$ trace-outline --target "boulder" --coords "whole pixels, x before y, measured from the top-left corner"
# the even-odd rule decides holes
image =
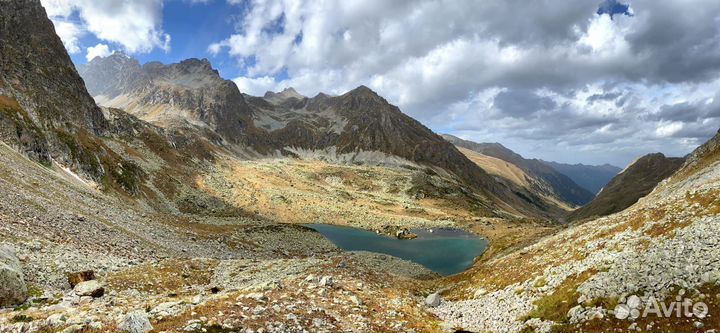
[[[323,276],[320,280],[319,285],[325,287],[332,287],[334,283],[332,276]]]
[[[45,322],[47,326],[54,327],[58,327],[64,325],[67,319],[63,314],[57,313],[52,315],[51,315],[47,318]]]
[[[76,285],[74,289],[75,294],[80,297],[84,296],[99,297],[103,296],[105,291],[104,287],[101,283],[95,280],[88,281],[82,282]]]
[[[487,291],[485,289],[481,288],[480,288],[476,290],[474,294],[474,298],[477,299],[482,297],[487,294]]]
[[[150,311],[150,315],[154,317],[163,317],[174,316],[184,311],[185,307],[183,306],[183,302],[179,301],[174,302],[167,302],[159,304]]]
[[[627,306],[631,308],[632,309],[639,309],[641,305],[641,300],[638,296],[634,295],[632,295],[627,298]]]
[[[435,307],[439,306],[441,302],[441,298],[439,294],[438,293],[434,293],[429,295],[428,295],[425,300],[425,304],[429,307]]]
[[[133,333],[145,333],[151,331],[153,328],[149,320],[147,315],[144,311],[140,310],[136,310],[128,313],[119,323],[118,327],[122,332]]]
[[[0,246],[0,307],[7,307],[23,303],[27,299],[28,295],[27,285],[25,283],[19,260],[14,251],[10,247],[4,246]]]
[[[72,288],[73,288],[78,284],[82,282],[90,281],[95,279],[95,275],[94,271],[90,270],[86,271],[70,273],[67,273],[67,275],[68,281],[71,287]]]

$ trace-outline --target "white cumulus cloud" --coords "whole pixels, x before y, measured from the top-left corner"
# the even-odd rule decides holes
[[[145,53],[157,48],[169,51],[171,37],[162,31],[162,0],[106,0],[102,1],[86,0],[42,0],[42,3],[51,19],[55,25],[59,35],[70,52],[77,53],[81,47],[78,43],[83,34],[88,32],[94,34],[99,40],[118,44],[128,53]],[[71,23],[70,19],[75,15],[80,18],[80,22]]]
[[[99,43],[94,46],[90,47],[87,48],[87,52],[86,57],[87,61],[90,61],[96,57],[106,57],[110,55],[112,53],[109,48],[106,44]]]
[[[74,23],[58,19],[54,21],[55,30],[57,34],[61,39],[65,47],[69,53],[74,54],[80,52],[81,48],[80,47],[79,40],[85,32],[80,26]]]
[[[262,76],[264,77],[253,78],[243,77],[239,77],[233,80],[238,87],[240,91],[251,95],[260,96],[264,95],[265,92],[270,91],[274,91],[279,90],[280,84],[276,83],[274,78],[270,76]]]

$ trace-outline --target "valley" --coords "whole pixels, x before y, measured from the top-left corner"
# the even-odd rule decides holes
[[[681,159],[654,153],[640,158],[621,171],[609,165],[594,166],[562,164],[524,157],[499,143],[480,143],[436,133],[368,87],[360,86],[340,94],[306,97],[291,88],[254,97],[223,77],[208,59],[186,59],[169,65],[154,60],[142,64],[132,56],[116,51],[75,66],[40,0],[0,0],[0,332],[16,333],[185,332],[626,332],[714,331],[720,328],[716,311],[720,311],[720,132]],[[638,313],[653,300],[673,301],[705,305],[707,311],[674,318],[641,317]]]

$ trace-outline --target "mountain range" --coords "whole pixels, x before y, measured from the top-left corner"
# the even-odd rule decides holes
[[[471,190],[478,209],[492,215],[503,212],[518,216],[545,218],[562,214],[563,209],[536,192],[511,183],[499,183],[461,153],[450,143],[407,115],[368,88],[362,86],[339,96],[330,96],[322,93],[309,99],[290,88],[278,93],[269,92],[261,97],[243,95],[231,81],[223,80],[206,59],[189,59],[176,64],[165,65],[155,62],[140,65],[136,60],[122,53],[116,53],[108,57],[95,59],[80,67],[79,71],[98,104],[112,108],[120,108],[141,119],[168,130],[185,130],[192,129],[202,132],[211,141],[222,145],[226,143],[242,156],[285,156],[321,158],[338,162],[417,168],[428,168],[442,176],[458,179]],[[584,191],[582,200],[571,200],[571,206],[588,201],[591,195]]]
[[[594,194],[599,193],[605,185],[623,169],[610,164],[596,165],[574,164],[567,164],[548,161],[541,161],[544,163],[573,180],[577,184]]]
[[[638,159],[605,184],[576,170],[612,173],[613,167],[567,166],[525,158],[496,143],[477,143],[437,134],[364,85],[340,95],[303,96],[291,88],[255,97],[242,93],[232,81],[221,78],[207,59],[188,59],[175,64],[141,63],[119,52],[75,68],[39,0],[0,0],[0,255],[0,308],[0,332],[285,332],[289,331],[408,332],[471,331],[496,332],[598,332],[631,330],[690,331],[720,328],[716,315],[679,318],[622,318],[645,306],[647,301],[700,300],[712,311],[719,309],[720,279],[720,133],[682,159],[653,154]],[[443,278],[417,263],[378,253],[344,251],[306,225],[318,223],[355,227],[395,236],[424,228],[429,234],[459,228],[488,239],[489,247],[465,272]]]
[[[494,157],[512,164],[520,168],[534,179],[530,185],[534,190],[549,195],[556,196],[573,206],[581,206],[591,201],[595,196],[584,188],[580,186],[567,176],[559,172],[542,161],[534,159],[526,159],[509,149],[498,143],[477,143],[465,140],[449,135],[444,135],[444,138],[455,145],[468,149],[486,156]]]

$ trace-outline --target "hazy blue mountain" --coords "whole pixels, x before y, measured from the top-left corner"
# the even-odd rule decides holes
[[[540,160],[544,163],[550,166],[561,173],[567,176],[580,186],[595,194],[599,193],[602,188],[615,176],[623,169],[609,164],[597,165],[571,164],[567,164]]]

